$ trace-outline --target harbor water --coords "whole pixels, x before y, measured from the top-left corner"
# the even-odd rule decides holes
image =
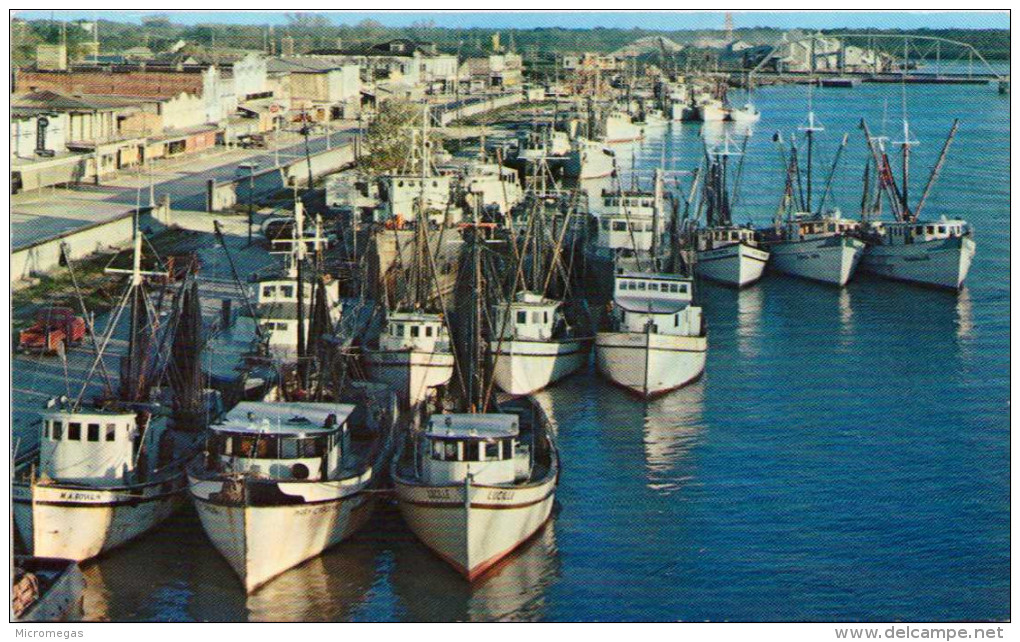
[[[384,506],[357,536],[247,596],[229,567],[210,545],[190,508],[151,535],[84,566],[86,618],[117,620],[906,620],[1009,620],[1009,101],[992,87],[912,85],[905,88],[913,147],[911,193],[919,196],[955,117],[962,121],[947,162],[926,206],[925,217],[964,217],[976,228],[977,256],[963,292],[935,291],[858,275],[844,290],[773,275],[741,292],[704,284],[701,291],[710,336],[706,375],[691,386],[647,404],[606,383],[588,369],[538,396],[556,424],[563,467],[554,518],[536,537],[472,586],[415,539],[392,506]],[[858,123],[865,116],[873,134],[901,140],[902,87],[864,84],[852,89],[816,89],[811,102],[824,128],[815,151],[816,203],[843,132],[850,137],[828,202],[857,217],[866,149]],[[752,98],[763,114],[748,142],[733,219],[771,222],[782,192],[784,173],[772,134],[801,136],[809,101],[806,86],[760,88]],[[647,179],[653,167],[692,171],[704,156],[700,124],[674,124],[636,148],[620,150],[620,165]],[[740,146],[742,132],[718,127],[705,132],[710,144],[727,134]],[[677,177],[685,190],[691,177]]]

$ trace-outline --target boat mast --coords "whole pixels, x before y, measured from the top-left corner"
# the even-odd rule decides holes
[[[303,391],[307,385],[307,372],[304,318],[304,288],[303,265],[306,248],[304,236],[304,214],[303,205],[300,199],[295,199],[295,225],[294,238],[296,243],[293,247],[297,281],[296,285],[297,301],[296,309],[297,315],[297,368],[299,384]]]
[[[902,215],[905,220],[913,220],[916,218],[911,213],[908,199],[910,148],[918,144],[919,141],[910,139],[910,131],[906,108],[906,93],[904,84],[902,96],[902,114],[903,140],[896,143],[901,146],[902,152],[902,188],[900,192]]]
[[[798,129],[805,132],[807,139],[807,179],[805,211],[809,212],[812,211],[812,181],[813,151],[814,133],[824,131],[824,127],[820,123],[815,120],[815,114],[813,110],[813,93],[812,88],[809,84],[808,103],[808,121],[807,125]]]
[[[932,187],[943,167],[950,146],[957,130],[959,123],[959,119],[955,119],[945,142],[937,162],[933,169],[914,214],[915,221],[919,217]]]

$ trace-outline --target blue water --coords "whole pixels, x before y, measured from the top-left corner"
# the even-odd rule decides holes
[[[702,291],[709,329],[709,359],[703,380],[646,405],[586,372],[539,396],[556,421],[564,466],[555,518],[531,543],[473,588],[416,542],[392,507],[383,508],[360,535],[245,598],[235,578],[204,537],[194,515],[184,513],[154,535],[87,566],[86,615],[99,619],[578,620],[1009,620],[1009,102],[991,87],[909,86],[906,98],[915,147],[913,193],[918,196],[954,116],[963,121],[925,215],[963,216],[976,227],[978,252],[966,289],[956,295],[858,276],[844,291],[773,275],[742,293],[706,286]],[[871,126],[897,140],[902,97],[898,85],[815,90],[812,105],[827,130],[819,137],[819,186],[843,131],[851,134],[832,197],[847,215],[856,215],[866,149],[856,123],[864,115]],[[783,171],[770,138],[775,130],[791,133],[805,121],[807,88],[781,87],[758,90],[754,100],[764,115],[749,143],[736,220],[770,221],[782,190]],[[699,125],[676,126],[637,150],[637,170],[657,166],[664,153],[667,166],[692,170],[700,159]]]

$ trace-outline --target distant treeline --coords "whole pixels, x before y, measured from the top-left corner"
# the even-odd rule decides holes
[[[420,21],[408,27],[387,27],[373,20],[365,20],[353,25],[337,24],[321,14],[287,13],[288,24],[274,26],[217,24],[183,25],[173,24],[171,16],[158,15],[145,18],[141,24],[123,23],[100,20],[98,29],[102,53],[114,53],[135,47],[147,47],[155,52],[165,51],[181,40],[196,48],[267,49],[270,40],[275,40],[278,52],[281,38],[292,37],[296,53],[324,47],[351,47],[398,38],[432,41],[443,51],[466,56],[491,51],[493,36],[498,32],[501,47],[514,49],[528,60],[548,59],[562,53],[582,51],[613,52],[641,38],[663,36],[677,43],[690,45],[703,38],[720,39],[726,35],[722,30],[663,30],[607,28],[573,29],[554,27],[523,29],[497,29],[437,27],[432,21]],[[12,51],[15,64],[30,62],[34,57],[35,45],[41,42],[57,43],[65,38],[73,55],[80,43],[92,40],[92,33],[78,22],[65,24],[48,20],[12,22]],[[1009,59],[1009,30],[922,29],[910,31],[882,30],[874,33],[932,35],[973,44],[987,59]],[[783,30],[761,27],[735,29],[734,37],[752,44],[772,44],[782,36]],[[841,29],[824,32],[837,35],[851,30]]]

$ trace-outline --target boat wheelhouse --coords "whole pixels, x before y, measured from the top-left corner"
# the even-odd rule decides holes
[[[379,178],[379,193],[382,204],[379,210],[381,220],[399,220],[408,221],[416,219],[416,211],[420,203],[424,203],[424,210],[430,223],[437,225],[455,224],[461,220],[462,212],[453,203],[453,175],[436,174],[423,176],[411,174],[389,174]]]
[[[282,275],[266,276],[254,284],[256,309],[263,336],[267,337],[270,354],[273,358],[282,361],[295,361],[298,356],[298,324],[303,322],[305,334],[307,338],[317,289],[322,286],[331,327],[335,328],[341,319],[342,304],[339,280],[323,278],[319,286],[314,279],[305,279],[302,296],[303,310],[300,319],[298,312],[298,277],[295,270],[291,269]]]
[[[707,340],[701,306],[693,305],[694,285],[691,278],[678,275],[643,272],[621,272],[615,276],[613,301],[606,322],[606,329],[596,335],[596,363],[600,372],[612,381],[645,398],[652,397],[680,387],[698,378],[704,370],[707,348]]]

